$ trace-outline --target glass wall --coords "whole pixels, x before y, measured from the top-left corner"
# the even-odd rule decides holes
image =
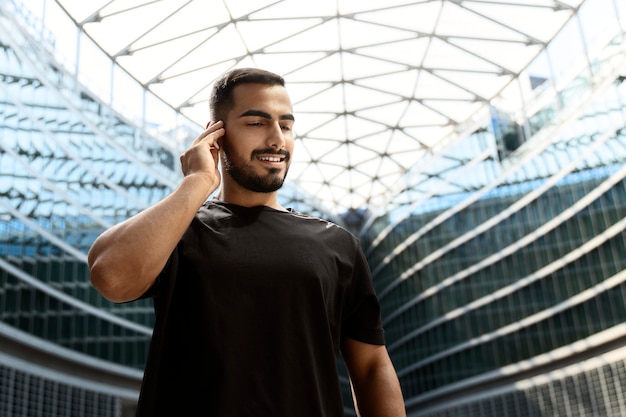
[[[389,209],[370,219],[361,235],[382,304],[388,346],[401,380],[409,411],[419,416],[488,415],[525,415],[511,398],[507,406],[467,399],[466,406],[444,406],[460,399],[468,389],[487,395],[490,390],[546,373],[545,365],[553,361],[580,361],[591,355],[604,356],[623,336],[622,324],[626,319],[626,221],[626,95],[623,32],[616,2],[586,2],[579,14],[524,73],[534,101],[503,116],[496,111],[483,127],[419,165],[407,176],[405,189],[390,202]],[[535,381],[528,385],[539,391],[556,389],[559,396],[567,392]],[[516,134],[515,146],[505,146],[504,133]],[[555,415],[524,395],[543,415]],[[591,410],[570,415],[597,415]],[[597,406],[610,412],[610,403]],[[614,369],[624,369],[620,358]],[[585,377],[572,378],[578,385]],[[601,13],[603,25],[596,24]],[[502,399],[493,393],[496,402]]]

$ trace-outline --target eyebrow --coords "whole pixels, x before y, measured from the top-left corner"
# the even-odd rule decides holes
[[[260,110],[253,109],[249,109],[240,114],[239,117],[254,116],[261,117],[267,119],[272,119],[272,116],[268,113],[264,111]],[[295,119],[294,115],[289,113],[290,114],[286,114],[279,116],[280,121],[281,120],[288,120],[295,121]]]

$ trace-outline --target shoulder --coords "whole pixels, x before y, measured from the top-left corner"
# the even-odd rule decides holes
[[[293,221],[298,222],[309,225],[313,227],[319,227],[327,229],[331,229],[335,232],[342,233],[347,233],[351,235],[352,234],[341,226],[329,220],[314,216],[304,213],[296,211],[292,209],[288,209],[289,216]]]
[[[213,228],[223,224],[228,221],[231,221],[237,217],[231,206],[216,201],[208,200],[197,211],[195,218],[195,222],[192,222],[192,228],[197,227],[201,228],[206,227]]]
[[[303,230],[309,231],[313,231],[317,233],[323,233],[324,235],[331,236],[334,238],[351,242],[356,245],[360,245],[358,238],[345,228],[338,224],[329,220],[299,212],[292,210],[288,211],[290,219],[294,224],[303,228]]]
[[[211,200],[207,200],[198,210],[196,217],[202,218],[207,217],[218,217],[231,216],[233,213],[229,205],[216,201]]]

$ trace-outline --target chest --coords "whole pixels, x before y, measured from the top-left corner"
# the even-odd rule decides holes
[[[180,276],[185,280],[189,290],[212,294],[219,294],[222,300],[226,298],[238,303],[243,297],[270,298],[278,296],[282,298],[317,297],[327,302],[341,298],[352,277],[352,260],[350,247],[337,240],[333,233],[320,225],[309,227],[262,219],[256,219],[250,222],[231,220],[199,228],[185,238],[181,253],[181,264],[186,269]]]

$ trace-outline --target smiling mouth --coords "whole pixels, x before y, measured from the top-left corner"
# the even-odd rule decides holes
[[[261,155],[263,156],[259,156],[258,158],[260,161],[276,163],[281,162],[285,160],[285,157],[283,156],[277,156]]]

